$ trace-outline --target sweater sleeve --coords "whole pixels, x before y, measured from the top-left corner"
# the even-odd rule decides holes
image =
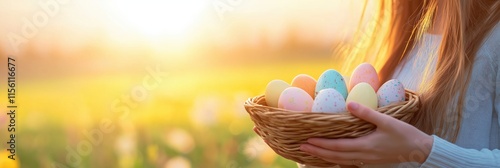
[[[495,88],[494,107],[496,114],[497,112],[498,123],[500,126],[500,21],[496,26],[496,28],[492,35],[494,39],[491,41],[493,41],[490,47],[494,49],[493,50],[490,55],[492,58],[493,66],[497,68],[496,75]]]
[[[458,146],[454,144],[442,139],[437,136],[433,135],[434,140],[431,151],[427,159],[421,166],[425,168],[428,167],[496,167],[500,166],[500,150],[496,149],[492,150],[484,149],[480,150],[470,149],[466,149]]]
[[[433,135],[433,143],[431,151],[426,161],[420,167],[500,167],[500,150],[496,149],[490,150],[485,148],[480,150],[462,148],[435,135]],[[491,49],[487,53],[491,60],[494,69],[496,69],[495,82],[494,100],[493,102],[494,112],[499,116],[500,116],[500,64],[499,66],[500,58],[500,23],[493,32],[485,47]],[[500,118],[497,122],[492,124],[500,124]]]

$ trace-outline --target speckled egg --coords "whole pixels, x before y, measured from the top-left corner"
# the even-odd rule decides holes
[[[349,90],[351,91],[353,87],[360,83],[365,82],[369,84],[376,91],[377,91],[380,85],[380,81],[379,80],[378,75],[375,69],[371,64],[367,63],[363,63],[358,66],[355,69],[352,74],[350,78],[349,85]]]
[[[346,110],[346,103],[343,97],[339,92],[334,89],[330,88],[328,88],[320,91],[314,100],[312,108],[312,112],[319,112],[334,113],[345,112]]]
[[[282,80],[271,80],[273,81],[269,82],[266,88],[265,95],[265,99],[268,106],[274,107],[278,107],[278,101],[281,94],[286,88],[290,87],[290,85],[284,81]]]
[[[378,100],[378,106],[381,107],[386,106],[393,103],[401,102],[405,101],[405,89],[402,83],[396,79],[393,79],[386,82],[381,86],[377,92]]]
[[[297,87],[290,87],[285,89],[282,93],[279,98],[278,105],[279,108],[287,109],[288,110],[295,111],[310,112],[312,107],[313,102],[313,98],[305,91]]]
[[[368,107],[372,109],[376,110],[378,105],[377,95],[373,88],[368,83],[362,82],[353,87],[349,94],[347,98],[346,103],[352,102],[353,101]]]
[[[297,87],[302,89],[308,93],[313,99],[315,95],[315,90],[317,81],[312,77],[308,75],[304,74],[299,74],[301,75],[297,75],[292,81],[291,86]]]
[[[346,99],[348,94],[347,87],[345,83],[345,81],[343,77],[340,73],[335,70],[331,69],[329,69],[322,73],[318,79],[318,81],[316,85],[315,93],[316,97],[320,91],[324,89],[331,88],[335,89],[336,90],[342,95],[344,99]]]

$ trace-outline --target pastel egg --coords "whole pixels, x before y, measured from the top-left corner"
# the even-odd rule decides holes
[[[349,90],[352,90],[353,87],[360,83],[365,82],[369,84],[376,92],[380,86],[380,82],[377,73],[375,69],[371,64],[367,63],[363,63],[356,67],[351,76],[349,83]]]
[[[378,104],[377,95],[373,88],[368,83],[362,82],[353,87],[348,96],[346,101],[347,105],[350,102],[356,102],[363,105],[375,110],[376,109]]]
[[[341,93],[340,93],[334,89],[330,88],[328,88],[320,91],[314,100],[312,108],[312,112],[319,112],[334,113],[345,112],[346,110],[346,103]]]
[[[304,74],[299,74],[301,75],[297,75],[292,81],[291,86],[297,87],[302,89],[307,92],[310,96],[314,98],[315,94],[315,90],[317,81],[312,77],[308,75]]]
[[[310,112],[312,107],[313,102],[313,98],[305,91],[297,87],[290,87],[285,89],[282,93],[279,98],[278,105],[279,108],[287,109],[288,110],[297,111]]]
[[[393,79],[386,82],[381,86],[377,92],[378,100],[378,106],[381,107],[386,106],[393,103],[401,102],[405,101],[405,89],[402,83],[396,79]]]
[[[331,69],[329,69],[322,73],[318,79],[318,81],[316,85],[315,93],[316,97],[320,91],[324,89],[331,88],[335,89],[336,90],[342,95],[344,99],[347,98],[348,93],[344,78],[343,77],[340,73],[335,70]]]
[[[274,107],[278,107],[278,101],[281,94],[286,88],[290,87],[290,85],[284,81],[282,80],[271,80],[273,81],[269,82],[266,88],[265,95],[265,99],[268,106]]]

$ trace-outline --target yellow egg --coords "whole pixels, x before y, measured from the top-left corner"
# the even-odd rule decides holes
[[[266,102],[268,106],[274,107],[278,107],[278,101],[281,94],[286,88],[290,87],[290,85],[284,81],[282,80],[271,80],[273,81],[269,82],[266,88],[265,95]]]
[[[370,84],[363,82],[354,86],[351,90],[346,100],[346,104],[353,101],[368,107],[375,110],[377,109],[378,103],[377,95],[373,88],[372,88]]]

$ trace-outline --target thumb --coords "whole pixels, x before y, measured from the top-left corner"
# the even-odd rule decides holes
[[[372,109],[358,103],[354,102],[349,102],[347,106],[348,111],[352,114],[357,117],[373,124],[377,126],[378,127],[385,127],[390,119],[392,119],[388,116]]]

